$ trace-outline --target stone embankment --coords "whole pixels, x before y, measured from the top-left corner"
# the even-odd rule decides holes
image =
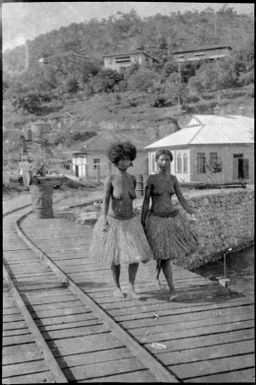
[[[244,189],[220,190],[184,192],[184,195],[191,206],[194,209],[199,220],[197,222],[191,221],[191,225],[198,235],[199,241],[198,249],[192,254],[187,256],[181,261],[177,261],[177,263],[188,269],[194,269],[207,263],[220,259],[226,252],[241,250],[253,244],[254,240],[254,189],[251,187]],[[100,213],[101,204],[98,201],[93,204],[85,207],[79,207],[71,209],[65,208],[62,214],[72,220],[82,224],[94,223]],[[139,214],[142,204],[142,198],[136,202],[136,210]],[[180,211],[186,215],[185,210],[178,204]]]
[[[188,197],[187,200],[196,212],[200,221],[191,223],[198,234],[199,238],[199,246],[196,252],[186,258],[186,267],[192,269],[202,265],[220,259],[224,252],[241,250],[254,243],[254,189],[227,190],[222,190],[199,196]]]

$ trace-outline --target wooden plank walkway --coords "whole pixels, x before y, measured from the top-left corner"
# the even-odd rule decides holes
[[[113,284],[109,269],[92,263],[88,259],[88,249],[91,232],[90,226],[77,225],[62,218],[38,220],[32,214],[22,222],[22,227],[32,241],[51,257],[55,264],[63,270],[57,276],[41,257],[40,253],[35,254],[27,244],[17,237],[15,224],[21,213],[14,214],[4,219],[4,256],[11,268],[12,276],[35,323],[32,334],[28,319],[14,301],[6,285],[4,292],[4,336],[3,383],[56,382],[45,359],[48,354],[53,354],[53,359],[68,382],[107,382],[111,381],[134,382],[255,382],[254,353],[254,324],[253,299],[237,294],[231,294],[216,283],[205,279],[193,273],[175,267],[174,272],[176,285],[179,295],[179,301],[174,303],[167,302],[167,295],[156,288],[152,282],[155,267],[153,263],[140,266],[137,282],[137,286],[141,296],[140,300],[125,299],[120,301],[112,297]],[[50,352],[42,356],[42,350],[35,339],[36,327]],[[124,291],[127,286],[127,266],[122,267],[122,276]],[[72,280],[67,288],[63,279],[65,272]],[[16,201],[15,207],[20,206]]]
[[[4,281],[3,294],[3,317],[2,362],[2,383],[8,384],[15,383],[40,383],[42,382],[53,383],[54,379],[42,355],[42,353],[27,325],[23,316],[8,288],[6,280]]]
[[[174,271],[175,283],[179,297],[178,302],[167,302],[167,292],[160,292],[152,282],[155,266],[153,262],[140,266],[137,278],[137,288],[142,299],[136,300],[127,297],[123,301],[112,297],[113,284],[110,270],[89,261],[88,252],[91,235],[91,227],[79,225],[62,218],[38,220],[32,214],[22,222],[22,229],[37,246],[44,252],[86,293],[141,345],[162,363],[180,382],[251,382],[255,381],[254,348],[254,312],[253,299],[237,294],[231,293],[217,283],[175,266]],[[102,362],[93,367],[98,376],[87,381],[127,381],[138,382],[151,381],[149,373],[144,373],[143,368],[136,367],[133,372],[129,370],[131,362],[127,365],[126,356],[118,363],[121,373],[107,371],[108,365]],[[90,363],[86,362],[82,366],[74,361],[74,373],[80,377],[79,371],[90,372]],[[127,286],[127,266],[122,266],[121,278],[125,292]],[[77,355],[76,359],[80,359],[78,351],[72,352]],[[87,382],[84,378],[77,381]]]
[[[31,336],[23,335],[23,329],[27,329],[27,334],[31,333],[31,329],[37,328],[47,345],[49,352],[44,352],[41,368],[36,360],[26,360],[18,354],[14,355],[14,349],[10,352],[4,351],[7,356],[12,356],[12,363],[6,359],[3,364],[3,383],[16,383],[65,382],[56,380],[56,376],[47,378],[39,375],[47,369],[46,355],[52,354],[67,382],[90,382],[96,378],[116,376],[127,378],[136,378],[143,382],[155,382],[162,378],[163,382],[177,382],[174,376],[157,361],[143,348],[144,362],[148,361],[146,365],[141,361],[141,353],[139,358],[132,353],[129,344],[122,342],[102,321],[97,315],[86,306],[70,288],[65,286],[39,257],[15,234],[16,222],[21,214],[14,214],[4,219],[4,260],[13,281],[29,311],[34,322],[25,319],[18,311],[5,319],[5,323],[12,322],[9,330],[13,333],[11,343],[13,348],[20,352],[21,344],[28,344],[31,340]],[[6,336],[5,344],[10,343],[10,336]],[[153,369],[149,371],[150,359],[153,364]],[[136,341],[131,338],[136,349]],[[38,349],[38,341],[36,341],[37,346],[33,347]],[[28,348],[27,357],[31,352]],[[156,373],[151,373],[155,367]],[[11,288],[13,293],[15,288]],[[7,295],[11,295],[10,290]]]

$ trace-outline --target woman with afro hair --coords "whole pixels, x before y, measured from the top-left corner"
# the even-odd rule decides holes
[[[134,287],[137,272],[140,260],[144,263],[154,258],[152,252],[147,240],[139,218],[133,211],[133,201],[136,197],[135,189],[136,185],[136,180],[135,176],[128,173],[127,170],[132,165],[132,161],[136,158],[136,147],[129,142],[113,143],[109,148],[107,154],[110,161],[116,168],[116,173],[108,176],[105,181],[102,212],[95,225],[93,231],[93,236],[90,248],[90,255],[92,259],[101,263],[110,263],[115,286],[114,295],[120,298],[124,297],[123,293],[120,286],[120,263],[128,263],[129,286],[128,291],[128,295],[135,298],[138,297]]]
[[[161,149],[156,152],[156,160],[159,171],[155,174],[149,176],[146,185],[141,217],[141,222],[154,255],[154,258],[157,262],[157,282],[160,287],[159,274],[162,269],[169,287],[169,298],[172,302],[177,296],[173,282],[171,260],[175,259],[178,260],[195,249],[198,243],[196,234],[191,229],[188,221],[185,216],[180,214],[178,209],[173,206],[172,197],[175,193],[183,208],[191,215],[191,220],[198,220],[192,209],[187,202],[181,192],[177,178],[170,173],[170,164],[173,158],[172,153],[167,149]]]

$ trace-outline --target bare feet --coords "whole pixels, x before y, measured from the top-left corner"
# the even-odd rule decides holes
[[[113,295],[117,298],[124,298],[124,296],[120,288],[116,288],[113,292]]]
[[[130,286],[132,287],[129,287],[127,292],[127,296],[137,299],[141,297],[135,292],[135,291],[134,287]]]
[[[178,297],[176,293],[170,293],[169,300],[170,301],[176,301],[174,300],[178,298],[176,297]]]
[[[159,279],[156,279],[155,282],[159,289],[162,290],[164,289],[164,285],[161,283]]]

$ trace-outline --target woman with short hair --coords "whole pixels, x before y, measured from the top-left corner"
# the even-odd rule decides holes
[[[170,174],[170,164],[173,159],[172,153],[167,149],[162,149],[157,151],[156,156],[156,160],[159,170],[156,174],[150,175],[147,181],[145,189],[145,194],[142,208],[141,221],[143,227],[157,263],[157,281],[160,287],[159,274],[162,269],[168,284],[170,295],[169,299],[174,300],[177,296],[174,288],[172,271],[171,260],[178,259],[194,250],[197,245],[197,237],[190,227],[186,219],[172,203],[172,197],[175,193],[180,203],[186,211],[192,215],[194,213],[182,194],[176,176]],[[149,211],[150,199],[152,203]],[[197,220],[194,214],[192,219]]]

